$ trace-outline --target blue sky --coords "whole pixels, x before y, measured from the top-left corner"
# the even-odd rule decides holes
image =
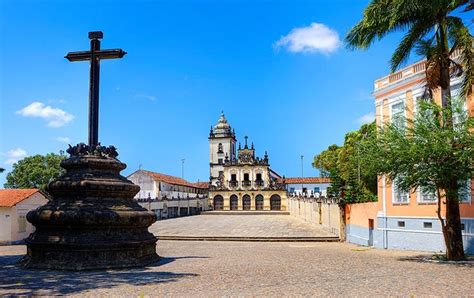
[[[372,93],[374,80],[389,73],[388,60],[401,34],[393,34],[366,51],[349,51],[341,43],[346,33],[360,18],[367,1],[224,1],[8,1],[0,3],[1,44],[0,99],[0,166],[10,170],[12,162],[26,155],[42,154],[67,149],[67,143],[87,142],[88,63],[71,63],[62,57],[68,52],[89,49],[87,31],[104,31],[103,48],[122,48],[129,53],[122,60],[108,60],[101,63],[100,120],[99,140],[105,145],[114,144],[119,150],[119,158],[129,166],[122,174],[126,175],[140,168],[181,176],[181,159],[185,158],[185,178],[192,181],[209,179],[208,135],[210,126],[215,124],[222,109],[241,142],[246,134],[255,144],[258,156],[268,151],[272,168],[286,177],[301,175],[300,155],[304,155],[304,175],[317,175],[317,171],[311,167],[313,156],[334,142],[340,145],[346,132],[357,129],[363,116],[374,112]],[[0,175],[1,185],[5,180],[6,172]]]

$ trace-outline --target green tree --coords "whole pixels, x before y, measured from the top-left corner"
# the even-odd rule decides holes
[[[395,31],[402,31],[406,33],[391,58],[391,68],[393,72],[407,61],[411,52],[416,49],[418,54],[426,57],[426,77],[428,90],[432,91],[440,88],[442,107],[451,111],[451,76],[463,76],[462,91],[461,96],[471,95],[472,89],[474,69],[473,70],[474,57],[472,49],[473,39],[462,19],[454,14],[462,10],[467,11],[474,9],[469,0],[372,0],[364,12],[363,19],[346,35],[346,42],[349,47],[364,49],[368,48],[375,39],[381,39],[388,34]],[[446,190],[446,222],[451,243],[447,255],[450,260],[460,260],[464,258],[464,252],[458,247],[462,246],[461,226],[458,199],[458,179],[454,176],[451,181],[447,182],[450,186],[450,191]],[[453,119],[448,117],[443,125],[448,129],[453,130]],[[459,50],[460,54],[456,60],[452,59],[454,50]],[[457,248],[451,251],[451,246]]]
[[[14,164],[11,172],[7,174],[6,181],[4,185],[5,188],[38,188],[44,190],[47,184],[62,174],[64,171],[60,166],[61,161],[66,158],[62,151],[60,154],[50,153],[46,155],[40,155],[30,156],[23,159]]]
[[[377,174],[368,167],[363,164],[364,159],[360,150],[364,143],[374,139],[376,135],[376,129],[375,122],[364,125],[357,131],[350,132],[346,134],[343,146],[332,145],[318,155],[314,159],[313,166],[321,171],[321,175],[331,178],[331,185],[328,189],[328,195],[342,198],[346,203],[364,202],[376,200],[377,186]]]
[[[467,112],[463,110],[461,99],[445,110],[435,103],[426,102],[420,104],[419,111],[412,120],[407,119],[407,126],[401,126],[394,123],[386,123],[378,134],[378,139],[364,145],[364,162],[376,170],[380,175],[385,174],[392,181],[397,181],[397,187],[408,192],[418,189],[426,193],[430,193],[438,198],[438,217],[441,224],[447,250],[447,258],[451,260],[459,260],[463,258],[463,246],[460,227],[453,225],[452,219],[448,217],[448,211],[446,207],[446,220],[442,217],[441,208],[442,203],[455,198],[455,203],[459,206],[459,194],[468,191],[467,182],[471,179],[474,169],[474,136],[471,132],[474,127],[474,119],[467,116]],[[453,128],[448,123],[448,119],[453,119],[453,113],[457,120]],[[455,180],[455,186],[451,182]]]

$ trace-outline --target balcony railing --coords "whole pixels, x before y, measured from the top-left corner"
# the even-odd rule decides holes
[[[261,187],[264,185],[264,181],[262,180],[256,180],[255,183],[256,186]]]
[[[251,181],[244,180],[243,182],[242,180],[242,186],[247,187],[251,186]]]
[[[235,180],[230,180],[229,182],[229,186],[232,187],[237,187],[238,186],[238,182]]]

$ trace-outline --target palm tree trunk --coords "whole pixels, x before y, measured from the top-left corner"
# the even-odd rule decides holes
[[[455,261],[464,259],[464,253],[461,228],[460,211],[458,197],[458,182],[456,176],[445,183],[446,209],[446,215],[445,228],[443,232],[445,238],[446,248],[446,259]],[[449,47],[447,35],[447,27],[445,21],[441,21],[439,25],[440,28],[438,38],[439,36],[438,43],[442,50],[442,54],[440,60],[440,74],[441,100],[443,109],[451,108],[450,63]],[[445,125],[449,128],[453,129],[453,124],[452,117],[447,117]],[[456,140],[448,140],[453,144]]]

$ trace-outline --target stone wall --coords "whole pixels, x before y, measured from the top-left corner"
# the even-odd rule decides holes
[[[343,228],[341,228],[341,210],[337,202],[337,199],[333,199],[321,197],[322,198],[299,196],[288,196],[288,203],[290,214],[309,223],[323,228],[338,236],[342,239],[345,237]]]

